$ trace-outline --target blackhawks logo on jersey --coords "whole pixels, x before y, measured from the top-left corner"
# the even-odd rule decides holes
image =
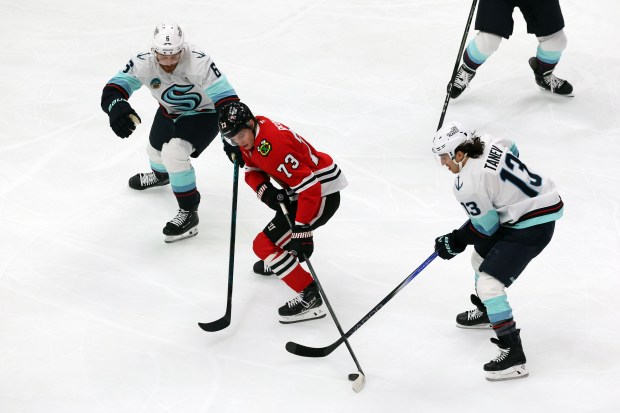
[[[268,155],[272,148],[271,144],[265,139],[263,139],[260,143],[257,149],[261,155],[266,156]]]

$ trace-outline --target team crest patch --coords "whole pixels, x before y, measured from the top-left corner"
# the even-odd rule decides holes
[[[271,151],[272,147],[270,143],[267,140],[263,139],[260,143],[257,149],[258,149],[259,153],[264,156],[267,156],[270,151]]]
[[[161,85],[161,80],[157,78],[153,78],[150,83],[150,87],[153,89],[158,89]]]

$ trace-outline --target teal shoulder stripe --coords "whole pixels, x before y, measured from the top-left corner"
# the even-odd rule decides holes
[[[112,78],[108,83],[116,84],[124,88],[130,95],[141,87],[142,83],[138,79],[134,77],[121,72],[120,72]]]
[[[509,150],[514,156],[519,157],[519,151],[517,147],[516,143],[513,143]]]
[[[213,84],[205,89],[205,92],[213,102],[216,102],[224,97],[236,95],[236,93],[234,89],[225,76],[224,75]]]

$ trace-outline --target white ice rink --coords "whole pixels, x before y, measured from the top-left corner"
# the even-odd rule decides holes
[[[480,69],[469,89],[449,106],[446,120],[458,120],[484,132],[516,139],[522,159],[556,181],[566,206],[552,242],[508,291],[528,360],[530,378],[497,383],[486,382],[481,366],[497,354],[490,332],[456,329],[454,315],[470,307],[473,278],[468,252],[449,262],[436,260],[350,338],[368,380],[364,391],[354,394],[346,377],[356,369],[344,345],[323,359],[304,359],[285,352],[287,340],[322,347],[340,337],[330,318],[292,325],[278,324],[276,309],[295,295],[280,281],[252,274],[252,240],[272,216],[244,183],[240,181],[232,326],[219,333],[204,333],[196,325],[222,317],[226,303],[233,169],[217,141],[194,163],[202,196],[198,237],[166,246],[160,229],[176,212],[176,202],[169,187],[136,193],[126,186],[131,174],[149,171],[145,148],[156,103],[144,87],[130,101],[144,122],[128,140],[115,137],[99,105],[102,87],[137,52],[148,47],[153,28],[160,20],[177,20],[185,30],[187,40],[205,48],[254,112],[282,121],[335,158],[351,184],[343,191],[341,208],[330,223],[316,232],[312,262],[345,331],[350,328],[432,253],[433,239],[459,226],[466,218],[451,192],[452,175],[437,164],[429,149],[472,1],[449,0],[195,1],[0,0],[0,91],[0,413],[124,413],[543,412],[620,412],[620,288],[620,52],[618,48],[620,6],[616,0],[562,1],[569,44],[555,73],[575,85],[575,98],[553,96],[538,90],[527,62],[538,45],[515,10],[515,33]]]

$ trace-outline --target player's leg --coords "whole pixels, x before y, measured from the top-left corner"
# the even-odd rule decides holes
[[[528,228],[520,229],[500,228],[496,237],[497,240],[489,251],[482,254],[484,258],[478,269],[477,292],[487,311],[488,317],[498,338],[491,341],[498,346],[500,353],[496,358],[484,366],[488,379],[494,381],[525,377],[529,374],[525,368],[526,359],[521,342],[520,331],[516,327],[511,306],[508,301],[505,289],[511,285],[520,275],[531,261],[542,252],[551,240],[555,225],[554,221]]]
[[[147,147],[147,152],[151,168],[151,172],[143,173],[139,173],[133,176],[129,180],[129,185],[132,189],[141,190],[159,186],[167,185],[169,182],[169,177],[161,159],[161,146],[171,138],[174,128],[172,120],[165,118],[160,108],[156,113],[154,118],[149,137],[149,143]]]
[[[296,257],[283,248],[291,238],[291,230],[282,212],[278,211],[273,219],[255,239],[253,245],[254,252],[277,277],[283,281],[292,289],[298,293],[296,297],[278,309],[281,323],[291,323],[326,317],[326,313],[320,295],[311,275],[302,267]]]
[[[451,89],[450,94],[451,98],[456,98],[463,92],[475,75],[477,70],[498,48],[501,42],[502,37],[508,39],[513,31],[514,22],[512,16],[514,5],[512,1],[504,0],[480,0],[476,17],[475,28],[478,32],[475,38],[469,42],[463,54],[463,63],[459,69]]]
[[[196,235],[198,231],[198,209],[201,198],[200,193],[197,188],[195,171],[191,163],[190,157],[197,157],[213,140],[218,132],[216,114],[195,114],[178,117],[174,123],[174,137],[162,145],[161,157],[163,165],[168,172],[173,192],[177,200],[179,208],[177,215],[167,223],[163,231],[166,236],[166,242],[173,242]]]
[[[567,45],[567,38],[563,29],[565,25],[560,5],[558,0],[545,0],[547,1],[525,2],[521,7],[521,11],[527,23],[528,33],[535,34],[539,42],[535,57],[529,58],[529,63],[534,73],[536,82],[542,89],[565,96],[572,96],[573,88],[569,82],[552,74],[561,57]]]

